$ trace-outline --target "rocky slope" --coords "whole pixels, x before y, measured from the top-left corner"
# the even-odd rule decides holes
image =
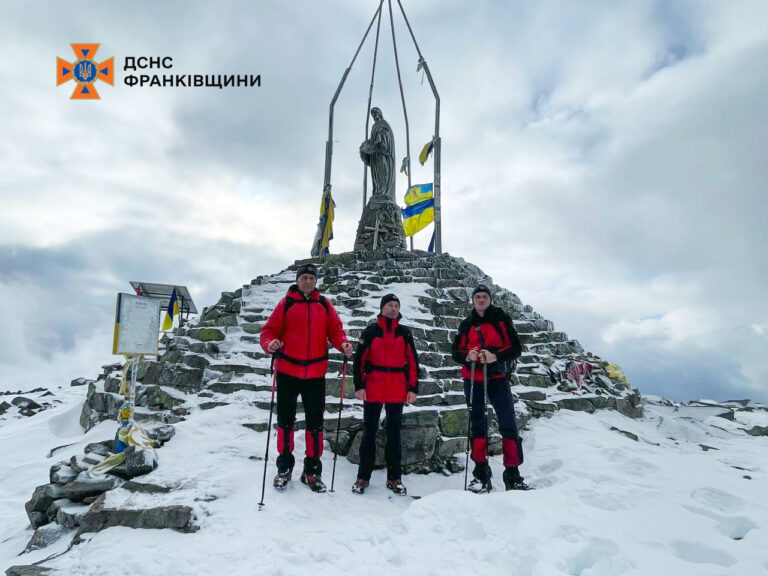
[[[406,473],[457,472],[463,469],[468,416],[458,367],[450,356],[451,341],[460,322],[470,311],[471,291],[479,282],[494,286],[494,303],[510,312],[524,348],[512,382],[520,428],[531,418],[550,416],[559,410],[615,410],[634,419],[642,415],[639,392],[610,370],[607,363],[587,351],[509,291],[497,285],[479,268],[451,255],[391,250],[346,253],[312,260],[320,267],[319,289],[333,302],[352,340],[377,316],[380,296],[393,291],[401,300],[404,322],[412,328],[421,360],[420,393],[416,404],[406,407],[403,419],[403,466]],[[266,431],[271,388],[270,361],[258,344],[260,330],[272,310],[294,280],[296,269],[303,259],[278,274],[262,276],[232,292],[223,293],[216,305],[205,308],[201,317],[163,337],[159,358],[141,360],[138,377],[136,419],[160,446],[173,438],[174,424],[231,404],[251,405],[253,417],[242,425],[257,432]],[[29,547],[40,547],[75,529],[75,542],[82,533],[117,525],[137,527],[169,527],[185,531],[195,531],[194,511],[169,494],[171,488],[132,480],[156,468],[158,460],[151,450],[132,449],[126,463],[98,481],[88,478],[85,468],[103,459],[112,448],[109,437],[102,442],[88,445],[82,457],[58,462],[51,468],[49,483],[39,486],[26,506],[30,522],[37,531]],[[342,357],[332,350],[327,381],[326,437],[332,449],[356,463],[362,428],[362,404],[354,398],[350,372],[343,402],[340,398]],[[86,431],[102,421],[115,420],[124,399],[118,393],[123,364],[107,365],[95,381],[78,381],[89,386],[80,421]],[[591,369],[582,388],[569,392],[559,389],[568,361],[584,361]],[[501,447],[495,420],[491,419],[491,453],[498,453]],[[122,495],[126,493],[152,493],[151,505]],[[300,404],[297,428],[304,427]],[[377,452],[383,465],[383,448]],[[383,445],[383,428],[378,441]]]

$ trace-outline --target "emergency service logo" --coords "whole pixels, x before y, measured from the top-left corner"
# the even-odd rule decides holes
[[[94,84],[98,79],[114,86],[114,58],[111,57],[99,63],[93,60],[100,45],[96,43],[73,43],[71,46],[76,56],[76,60],[71,63],[57,56],[57,87],[71,80],[75,80],[76,86],[70,99],[101,99]]]

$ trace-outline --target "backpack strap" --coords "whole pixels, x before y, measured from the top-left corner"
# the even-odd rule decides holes
[[[286,298],[286,303],[284,309],[284,320],[289,308],[296,304],[303,303],[310,305],[316,303],[320,303],[323,307],[327,315],[329,312],[329,303],[326,297],[320,294],[318,301],[309,300],[299,301],[295,300],[292,298]]]

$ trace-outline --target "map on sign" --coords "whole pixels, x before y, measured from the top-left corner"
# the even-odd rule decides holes
[[[122,355],[156,355],[158,351],[158,335],[160,327],[160,303],[157,299],[128,294],[120,293],[117,297],[116,313],[113,346],[113,354]]]

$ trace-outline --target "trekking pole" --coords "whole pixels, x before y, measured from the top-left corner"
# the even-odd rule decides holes
[[[273,378],[271,391],[270,408],[268,422],[266,447],[265,452],[261,499],[258,505],[259,512],[265,504],[264,503],[265,490],[268,459],[271,431],[272,418],[276,388],[276,382],[277,374],[274,369],[274,363],[280,352],[275,351],[272,357],[270,369]]]
[[[483,409],[484,411],[485,431],[485,435],[487,446],[490,444],[489,439],[489,433],[488,410],[488,393],[487,366],[487,362],[483,361],[483,377],[484,399]],[[486,459],[487,457],[488,448],[486,448]],[[483,360],[485,360],[485,356],[483,356]]]
[[[489,448],[492,440],[488,436],[488,364],[485,360],[485,356],[483,356],[483,411],[485,415],[485,440],[486,444],[485,453],[485,461],[488,462],[488,468],[489,474],[491,464],[488,458]]]
[[[337,425],[336,439],[334,447],[334,453],[332,475],[332,480],[330,492],[334,492],[334,486],[336,465],[338,453],[339,439],[344,396],[345,390],[348,358],[345,356],[343,360],[342,379],[340,392],[339,415]]]
[[[471,414],[473,395],[475,376],[475,363],[474,360],[471,364],[470,390],[467,413],[468,417],[467,440],[465,455],[466,455],[465,462],[465,469],[464,490],[467,491],[468,472],[470,448],[471,441],[470,437],[471,431]]]

